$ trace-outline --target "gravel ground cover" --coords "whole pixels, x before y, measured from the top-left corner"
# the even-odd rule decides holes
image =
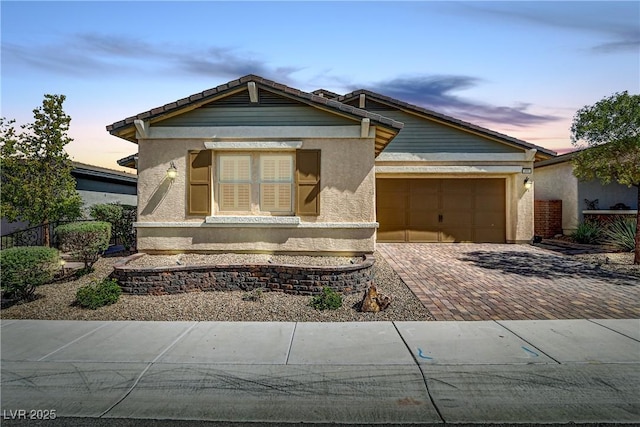
[[[626,274],[638,277],[640,277],[640,265],[633,265],[634,254],[631,252],[619,252],[617,253],[609,253],[587,254],[574,255],[575,258],[584,262],[599,265],[602,269]]]
[[[433,320],[431,315],[382,257],[375,253],[375,281],[378,291],[393,297],[393,301],[388,309],[379,313],[362,313],[353,308],[363,299],[361,294],[344,296],[342,307],[336,310],[319,311],[309,306],[311,297],[282,294],[277,292],[264,292],[257,301],[244,300],[248,293],[241,291],[217,292],[200,292],[174,295],[152,296],[122,295],[116,304],[95,310],[83,309],[74,305],[75,295],[78,288],[94,281],[107,277],[111,272],[114,263],[122,259],[117,257],[103,258],[96,263],[94,272],[78,279],[45,285],[38,288],[39,299],[28,303],[14,305],[1,311],[1,318],[68,320],[132,320],[165,321],[187,320],[198,321],[312,321],[316,322],[371,321],[398,321],[407,320],[422,321]],[[314,262],[317,266],[317,257],[294,258],[281,256],[273,257],[266,256],[250,257],[225,254],[216,257],[218,263],[255,262],[267,262],[269,257],[274,262],[303,263]],[[211,258],[191,254],[154,259],[149,256],[141,257],[138,266],[175,265],[179,263],[211,262]],[[323,259],[327,266],[361,261],[358,259],[341,257]]]

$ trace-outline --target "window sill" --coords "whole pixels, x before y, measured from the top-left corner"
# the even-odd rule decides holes
[[[249,227],[253,226],[257,227],[264,226],[298,226],[300,223],[300,217],[294,216],[208,216],[205,220],[205,224],[214,224],[220,226],[242,226]]]

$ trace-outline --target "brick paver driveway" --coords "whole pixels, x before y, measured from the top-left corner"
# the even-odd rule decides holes
[[[554,252],[527,245],[487,244],[394,244],[377,244],[377,249],[401,277],[437,320],[492,320],[602,318],[640,318],[640,278],[613,273]]]

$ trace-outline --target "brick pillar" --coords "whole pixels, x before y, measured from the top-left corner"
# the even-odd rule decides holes
[[[543,238],[549,238],[562,233],[562,200],[535,200],[534,205],[534,234]]]

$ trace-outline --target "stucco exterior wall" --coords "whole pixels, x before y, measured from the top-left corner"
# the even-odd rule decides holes
[[[189,150],[204,150],[203,139],[140,139],[139,144],[138,183],[138,249],[144,252],[179,251],[236,251],[293,252],[372,253],[375,247],[375,193],[374,138],[343,138],[334,139],[311,138],[302,140],[302,149],[321,149],[321,187],[319,216],[301,216],[299,225],[288,226],[216,224],[207,222],[204,216],[186,216],[187,156]],[[173,180],[166,178],[166,172],[173,160],[179,175]],[[331,226],[336,223],[363,223],[362,228]],[[304,224],[311,224],[316,228],[306,228]],[[215,156],[212,171],[215,176]],[[222,216],[214,211],[213,217]]]
[[[637,192],[637,187],[629,187],[616,183],[611,183],[603,186],[599,181],[595,180],[589,181],[578,181],[578,193],[579,209],[578,216],[581,221],[583,217],[582,211],[588,209],[583,199],[593,200],[598,199],[598,206],[600,210],[608,210],[613,206],[619,203],[623,203],[628,206],[633,210],[638,209]]]
[[[557,164],[539,167],[534,170],[534,191],[536,200],[562,200],[562,224],[563,234],[568,235],[575,231],[580,220],[581,211],[578,193],[578,180],[573,174],[570,162],[566,162]]]

